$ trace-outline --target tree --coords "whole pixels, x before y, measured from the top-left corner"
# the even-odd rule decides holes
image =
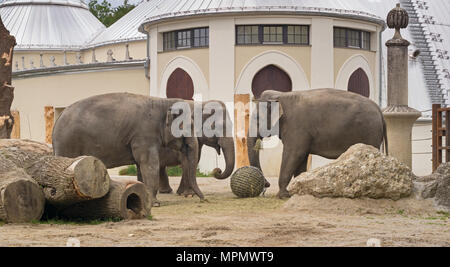
[[[112,9],[112,5],[108,1],[104,0],[100,4],[98,0],[93,0],[89,2],[89,8],[90,12],[100,20],[106,27],[110,26],[121,18],[133,9],[134,9],[135,5],[129,4],[128,0],[124,0],[124,2],[122,5]]]
[[[5,138],[10,138],[12,129],[13,128],[14,120],[10,111],[11,105],[13,101],[14,95],[14,89],[11,85],[12,76],[12,72],[13,52],[16,41],[14,37],[10,35],[8,30],[5,27],[0,16],[0,139]]]

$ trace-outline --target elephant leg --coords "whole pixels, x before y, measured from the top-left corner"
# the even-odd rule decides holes
[[[307,171],[308,159],[309,155],[310,154],[306,155],[305,160],[299,165],[297,169],[294,173],[294,177],[296,177],[303,173]]]
[[[170,187],[169,180],[165,167],[161,167],[159,171],[160,174],[159,178],[160,180],[159,193],[164,194],[169,194],[173,192],[173,189]]]
[[[279,180],[279,189],[278,198],[289,198],[290,196],[289,191],[288,193],[287,188],[293,176],[303,168],[303,164],[306,171],[307,158],[308,152],[300,149],[286,146],[283,152],[282,161]]]
[[[132,151],[135,161],[139,167],[142,177],[143,183],[148,187],[150,194],[151,199],[153,206],[158,207],[160,206],[160,202],[157,199],[157,194],[159,187],[159,149],[155,147],[148,149],[146,145],[144,145],[148,142],[141,142],[137,141],[132,144]]]
[[[191,197],[195,195],[195,193],[193,189],[190,186],[187,179],[188,179],[183,172],[181,179],[179,187],[176,194],[187,197]]]
[[[143,182],[142,174],[140,169],[140,165],[138,164],[136,164],[137,174],[137,179],[139,182]]]

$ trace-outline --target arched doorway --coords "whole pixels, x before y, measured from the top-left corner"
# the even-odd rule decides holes
[[[187,100],[193,100],[194,90],[194,85],[192,79],[188,73],[180,68],[176,68],[170,76],[167,83],[166,94],[167,98],[179,98]]]
[[[259,98],[264,91],[269,90],[273,90],[283,92],[288,92],[292,91],[292,81],[288,74],[281,69],[274,65],[268,65],[259,71],[254,77],[252,83],[252,91],[255,98]]]
[[[348,91],[359,94],[366,97],[370,97],[370,86],[368,77],[364,70],[361,68],[359,68],[351,75],[348,84]]]

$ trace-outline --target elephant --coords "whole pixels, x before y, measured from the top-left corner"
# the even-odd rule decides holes
[[[98,158],[109,168],[133,164],[138,165],[141,179],[150,191],[151,200],[154,206],[159,206],[160,203],[157,198],[157,192],[159,188],[160,162],[161,151],[166,147],[178,151],[181,156],[181,164],[186,181],[198,197],[203,201],[204,197],[196,182],[196,173],[199,151],[197,138],[192,135],[175,137],[171,127],[173,123],[178,117],[174,111],[174,105],[186,101],[179,99],[166,99],[126,93],[114,93],[95,96],[77,102],[66,108],[56,122],[54,127],[52,140],[55,155],[74,158],[83,155],[93,156]],[[193,120],[192,111],[188,119]]]
[[[284,146],[282,156],[281,170],[279,176],[279,187],[278,198],[290,198],[287,187],[293,177],[297,176],[306,171],[308,158],[310,154],[318,155],[330,159],[336,159],[353,145],[360,143],[371,145],[379,149],[384,141],[386,153],[387,153],[387,141],[386,124],[381,110],[377,104],[369,99],[360,95],[342,90],[332,89],[315,89],[283,93],[275,91],[265,91],[257,101],[259,103],[278,103],[279,115],[273,122],[271,105],[267,105],[267,113],[260,110],[259,106],[251,116],[251,127],[256,127],[253,136],[248,135],[248,155],[251,166],[261,169],[258,149],[254,148],[256,143],[263,138],[272,136],[270,134],[262,133],[259,124],[265,120],[269,125],[274,125],[279,127],[278,135]]]
[[[224,172],[217,167],[212,173],[215,178],[220,180],[228,178],[232,173],[234,169],[235,159],[235,150],[233,138],[227,134],[227,129],[231,129],[231,120],[223,102],[214,100],[201,103],[203,111],[208,104],[215,103],[219,104],[223,111],[223,115],[221,120],[223,132],[222,136],[218,137],[216,136],[210,137],[202,136],[198,137],[199,151],[198,160],[200,160],[201,152],[203,145],[209,146],[215,149],[220,156],[222,150],[223,152],[226,166]],[[168,176],[166,170],[166,166],[176,166],[180,164],[183,155],[178,151],[168,148],[163,148],[163,149],[160,155],[160,184],[159,193],[167,194],[173,191],[169,184]],[[186,183],[186,179],[183,174],[181,182],[177,192],[180,195],[193,195],[193,192],[188,183]],[[203,114],[202,119],[202,124],[206,122],[210,117],[209,114]],[[194,108],[194,101],[189,101],[192,110]]]

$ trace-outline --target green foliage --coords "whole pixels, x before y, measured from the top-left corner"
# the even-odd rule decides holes
[[[4,224],[5,226],[5,221],[4,223],[1,219],[0,221],[0,226],[1,228]]]
[[[93,0],[89,2],[89,8],[90,12],[102,22],[106,27],[110,26],[121,18],[133,9],[134,9],[135,5],[128,4],[128,0],[124,0],[124,4],[113,9],[111,5],[108,1],[104,0],[100,3],[98,2],[101,0]]]
[[[122,168],[119,172],[119,175],[124,176],[137,176],[137,169],[135,165],[131,165],[127,167],[123,169]]]
[[[137,174],[137,169],[135,165],[131,165],[119,171],[119,175],[124,176],[136,176]],[[166,170],[169,177],[180,177],[182,174],[182,168],[179,166],[176,166],[172,167],[167,167]],[[211,177],[211,173],[204,173],[197,169],[197,173],[196,176],[199,177]]]

